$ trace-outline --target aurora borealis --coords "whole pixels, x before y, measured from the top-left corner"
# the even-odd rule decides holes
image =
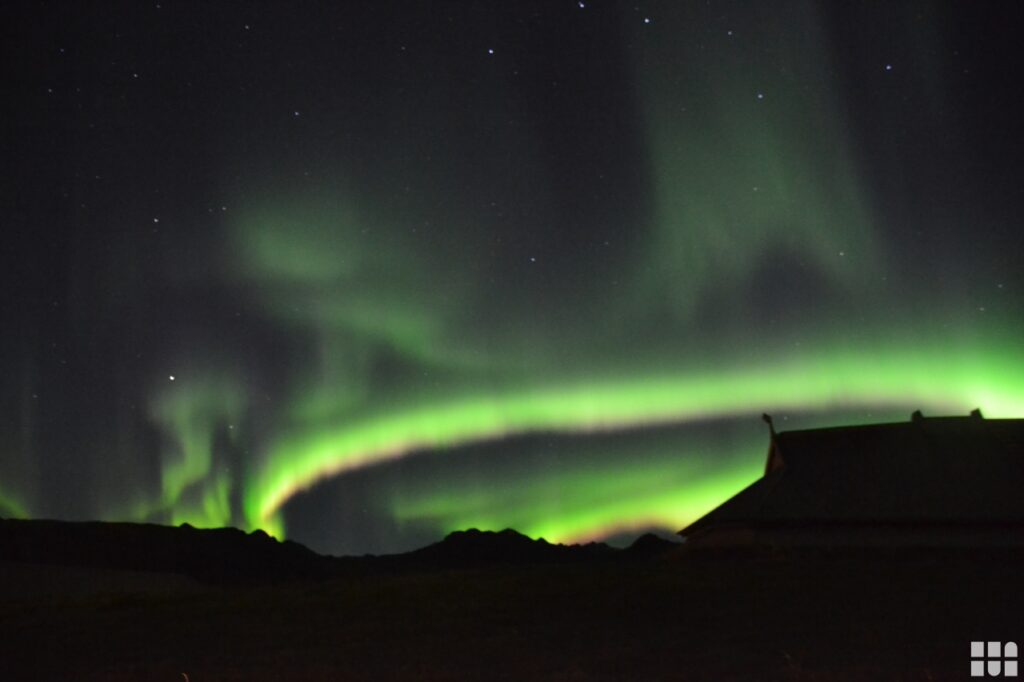
[[[159,3],[80,7],[19,4],[4,9],[6,73],[20,101],[5,131],[3,364],[0,418],[0,515],[258,527],[332,554],[412,550],[458,528],[514,529],[553,541],[580,541],[679,528],[753,481],[762,471],[768,441],[760,413],[772,413],[780,429],[907,418],[911,411],[1024,418],[1021,111],[1014,94],[1023,83],[1015,35],[1024,19],[1012,4],[931,3],[549,2],[254,4]]]

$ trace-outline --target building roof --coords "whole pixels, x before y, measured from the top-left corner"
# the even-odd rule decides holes
[[[977,413],[970,417],[922,418],[917,412],[911,422],[795,431],[773,434],[766,475],[679,533],[685,536],[715,528],[843,524],[1024,524],[1024,419],[986,420]]]

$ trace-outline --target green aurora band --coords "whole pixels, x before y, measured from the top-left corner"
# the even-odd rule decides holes
[[[267,465],[260,477],[246,485],[245,508],[248,524],[284,533],[278,512],[290,496],[328,477],[423,451],[530,432],[564,432],[621,429],[662,422],[682,422],[754,415],[764,406],[783,411],[830,410],[875,406],[911,406],[948,413],[962,413],[980,405],[989,417],[1009,417],[1024,414],[1024,359],[1017,345],[1009,341],[1001,351],[990,347],[983,353],[954,353],[946,346],[929,348],[915,347],[883,355],[834,352],[816,363],[802,360],[752,370],[663,377],[636,378],[490,396],[480,395],[435,403],[276,442],[270,447]],[[612,526],[634,527],[654,518],[680,527],[753,479],[749,465],[739,472],[681,484],[679,488],[635,502],[592,511],[592,526],[577,518],[545,520],[544,536],[552,540],[597,536]],[[506,527],[507,520],[493,519],[485,525]]]

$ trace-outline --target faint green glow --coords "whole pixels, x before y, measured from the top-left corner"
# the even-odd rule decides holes
[[[5,517],[22,518],[26,518],[30,516],[26,507],[7,493],[0,492],[0,515]]]
[[[345,372],[365,371],[368,348],[380,343],[422,360],[435,352],[443,354],[440,338],[468,285],[458,277],[444,277],[444,266],[430,262],[432,257],[452,265],[441,246],[432,253],[410,239],[408,232],[384,223],[338,187],[333,193],[299,193],[290,200],[255,207],[241,215],[235,226],[232,273],[260,298],[261,304],[279,322],[317,335],[317,343],[333,348],[345,361]],[[366,380],[358,373],[333,384],[328,390],[335,393],[353,381]]]
[[[731,306],[749,306],[755,274],[781,260],[783,268],[798,268],[839,291],[855,291],[860,299],[881,288],[878,273],[883,259],[876,243],[868,201],[857,171],[841,102],[834,92],[827,35],[810,7],[793,6],[769,11],[750,6],[748,20],[758,16],[757,37],[787,35],[762,47],[750,36],[742,44],[732,40],[645,40],[634,50],[650,150],[653,211],[652,236],[639,251],[633,284],[646,300],[672,302],[669,306],[652,305],[661,314],[686,321],[709,296],[719,296]],[[681,3],[665,6],[662,20],[690,30],[692,8]]]
[[[603,538],[617,531],[655,527],[675,529],[681,528],[756,478],[763,469],[765,445],[761,436],[754,441],[747,437],[738,442],[686,437],[655,446],[635,445],[624,455],[621,442],[605,445],[588,438],[580,448],[583,452],[564,468],[536,468],[514,475],[514,485],[495,486],[488,478],[453,478],[442,486],[413,483],[394,496],[389,510],[398,522],[427,525],[440,534],[467,528],[498,530],[510,527],[533,537],[542,537],[554,542],[577,542]]]

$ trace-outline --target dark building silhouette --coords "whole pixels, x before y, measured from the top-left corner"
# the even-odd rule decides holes
[[[772,433],[764,476],[680,532],[691,546],[1024,546],[1024,419],[986,420],[977,409],[967,417],[926,418],[917,410],[910,422]]]

